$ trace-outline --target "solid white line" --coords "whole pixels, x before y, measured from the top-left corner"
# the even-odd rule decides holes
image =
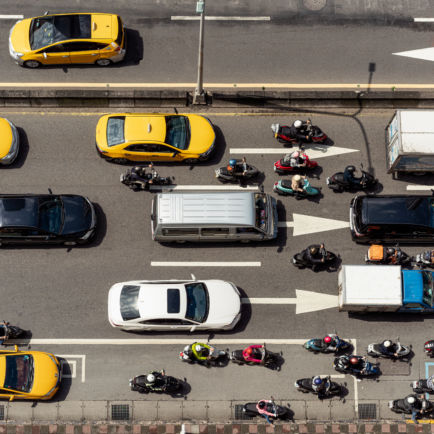
[[[407,185],[406,189],[410,191],[422,190],[423,191],[430,190],[434,189],[434,185]]]
[[[414,18],[414,22],[434,22],[434,18]]]
[[[64,355],[58,355],[56,354],[57,357],[68,359],[69,358],[76,358],[81,359],[82,365],[82,380],[81,380],[84,384],[85,380],[85,365],[86,355],[70,355],[72,354]],[[67,363],[74,363],[72,364],[76,365],[76,361],[72,361]],[[75,370],[75,366],[74,365],[74,368]],[[64,378],[69,378],[67,377],[66,377]]]
[[[230,154],[283,154],[286,152],[285,148],[230,148],[230,151],[229,149]]]
[[[245,304],[296,304],[297,300],[296,298],[242,298],[241,301]]]
[[[209,190],[224,191],[228,190],[245,191],[254,191],[258,190],[258,186],[248,186],[244,187],[237,185],[176,185],[174,186],[150,186],[150,191],[159,191],[163,190],[166,191],[199,190]]]
[[[272,17],[268,16],[205,16],[205,20],[210,21],[270,21]],[[171,20],[173,21],[182,20],[180,21],[200,20],[200,15],[195,15],[193,16],[171,16]]]
[[[0,15],[0,19],[22,19],[25,17],[22,15]]]
[[[182,267],[191,266],[200,267],[261,267],[261,262],[164,262],[152,261],[150,266]]]

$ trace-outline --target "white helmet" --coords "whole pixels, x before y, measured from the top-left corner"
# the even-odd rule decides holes
[[[155,376],[152,374],[148,374],[146,378],[148,383],[152,384],[153,383],[155,382]]]
[[[384,341],[383,346],[387,348],[389,348],[392,344],[393,343],[389,340],[385,340],[387,341]]]
[[[293,157],[294,158],[298,158],[300,154],[299,151],[295,151],[295,153],[294,151],[292,155]]]
[[[200,352],[202,350],[202,346],[198,344],[196,345],[195,346],[195,350],[196,352]]]
[[[293,179],[298,182],[299,181],[301,180],[301,176],[297,174],[295,175],[294,175]]]
[[[302,125],[302,121],[300,120],[296,120],[293,125],[294,125],[295,128],[300,128]]]
[[[410,396],[406,398],[407,402],[410,404],[414,404],[416,400],[415,399],[413,396]]]

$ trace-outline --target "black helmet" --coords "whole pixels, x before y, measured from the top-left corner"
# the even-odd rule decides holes
[[[260,401],[258,404],[258,405],[260,409],[264,409],[266,405],[267,404],[263,401]]]
[[[354,165],[349,165],[351,166],[347,166],[345,170],[348,172],[354,173],[356,170],[356,169]]]

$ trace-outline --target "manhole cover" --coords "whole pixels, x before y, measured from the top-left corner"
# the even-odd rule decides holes
[[[318,11],[322,9],[326,6],[327,2],[327,0],[303,0],[303,5],[308,9],[314,11]]]
[[[359,404],[358,407],[358,418],[361,419],[376,419],[376,404]]]
[[[111,408],[111,419],[119,421],[124,420],[129,420],[129,405],[112,405]]]

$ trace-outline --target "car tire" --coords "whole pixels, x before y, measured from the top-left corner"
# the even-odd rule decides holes
[[[41,63],[35,60],[27,60],[29,61],[25,61],[23,65],[28,68],[34,69],[40,67],[41,65]]]
[[[97,60],[96,60],[95,64],[101,67],[106,67],[111,65],[112,63],[113,62],[109,59],[99,59]]]
[[[187,158],[189,159],[185,159],[184,162],[186,164],[194,164],[198,163],[199,160],[197,159],[191,158]]]

